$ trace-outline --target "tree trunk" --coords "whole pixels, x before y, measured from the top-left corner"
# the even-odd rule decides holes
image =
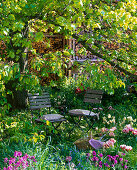
[[[20,90],[22,91],[16,90],[15,85],[17,84],[17,80],[15,81],[16,80],[12,81],[14,80],[10,81],[6,84],[5,85],[6,90],[8,90],[12,91],[12,94],[7,94],[7,101],[10,105],[11,104],[12,107],[11,110],[18,109],[25,109],[27,104],[27,91],[24,89]]]

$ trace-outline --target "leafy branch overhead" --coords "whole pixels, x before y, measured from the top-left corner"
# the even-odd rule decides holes
[[[0,38],[1,54],[0,59],[10,67],[9,71],[15,74],[12,76],[7,78],[3,76],[4,72],[1,67],[1,74],[2,88],[4,83],[11,80],[19,81],[21,76],[22,82],[26,81],[26,76],[30,77],[28,67],[28,52],[30,52],[37,57],[33,61],[33,67],[39,68],[41,66],[48,65],[50,69],[40,69],[39,74],[48,75],[46,74],[55,72],[62,80],[63,73],[63,68],[67,66],[63,56],[66,52],[68,57],[70,53],[65,49],[63,53],[61,49],[58,49],[62,52],[57,54],[53,51],[45,55],[52,58],[52,62],[41,57],[41,53],[34,48],[34,43],[43,42],[45,37],[43,36],[47,31],[49,35],[58,34],[62,35],[67,39],[74,38],[84,46],[86,50],[104,60],[113,67],[125,73],[133,81],[137,81],[137,74],[136,70],[137,62],[137,0],[104,0],[100,1],[96,0],[46,0],[2,0],[0,3]],[[51,45],[51,41],[47,38],[46,42],[44,42],[47,49],[49,49]],[[14,64],[19,67],[17,72],[15,73],[13,69]],[[32,70],[31,75],[34,74],[35,84],[39,81],[35,78],[36,74]],[[62,61],[58,58],[64,59]],[[58,67],[60,68],[58,73]],[[4,50],[6,45],[6,50]]]

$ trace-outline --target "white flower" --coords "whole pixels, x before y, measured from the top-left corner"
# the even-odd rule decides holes
[[[125,122],[126,118],[125,116],[123,119],[123,122]]]
[[[111,118],[111,116],[112,115],[108,114],[108,118]]]
[[[133,121],[133,120],[132,116],[128,116],[127,118],[129,121]]]

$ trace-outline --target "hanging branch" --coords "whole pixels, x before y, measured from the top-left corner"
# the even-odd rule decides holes
[[[127,76],[128,74],[129,78],[133,81],[131,82],[136,82],[137,80],[137,75],[135,75],[132,73],[121,67],[118,63],[111,61],[107,58],[105,57],[101,54],[100,54],[90,47],[86,42],[86,40],[79,40],[79,36],[75,34],[73,34],[72,37],[76,39],[77,39],[77,41],[83,45],[86,49],[88,51],[89,51],[94,55],[95,55],[100,58],[104,60],[110,64],[112,66],[116,68],[122,72],[124,72]]]

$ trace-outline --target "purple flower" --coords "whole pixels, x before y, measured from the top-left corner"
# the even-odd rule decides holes
[[[99,160],[98,157],[94,156],[93,156],[92,160],[94,161],[98,161]]]
[[[18,167],[20,166],[21,162],[22,161],[17,161],[15,165]]]
[[[119,162],[116,160],[114,160],[114,164],[117,164]]]
[[[114,164],[113,164],[110,166],[114,167]]]
[[[123,161],[123,158],[119,158],[119,161]]]
[[[9,165],[13,164],[12,163],[12,160],[9,160]]]
[[[32,159],[35,159],[35,156],[31,156],[28,158]]]
[[[125,162],[128,162],[128,160],[125,160]]]
[[[99,161],[99,165],[102,165],[103,164],[102,161]]]
[[[25,159],[29,158],[29,155],[26,153],[24,156]]]
[[[104,163],[105,166],[108,167],[108,163]]]
[[[36,162],[37,162],[35,158],[33,161]]]
[[[11,166],[8,166],[7,170],[13,170],[13,166],[9,165]]]
[[[100,165],[98,166],[102,168],[102,165]]]
[[[89,157],[90,155],[90,153],[86,153],[86,157]]]
[[[4,163],[7,163],[8,159],[9,158],[4,158]]]
[[[5,168],[4,166],[3,170],[7,170],[6,166]]]
[[[17,157],[20,156],[18,157],[22,156],[22,152],[18,151],[15,151],[14,153],[14,157]]]
[[[101,157],[103,157],[103,154],[101,153],[98,155]]]
[[[120,157],[118,156],[120,155],[116,155],[116,158]]]
[[[14,158],[10,158],[9,162],[16,164],[15,163],[16,159]]]
[[[96,156],[96,152],[94,150],[92,153],[93,156]]]
[[[124,168],[125,169],[129,168],[125,165]]]
[[[95,166],[96,167],[99,165],[96,163]]]
[[[111,162],[111,158],[109,158],[108,161]]]
[[[112,155],[108,155],[106,156],[110,158],[111,156]]]

